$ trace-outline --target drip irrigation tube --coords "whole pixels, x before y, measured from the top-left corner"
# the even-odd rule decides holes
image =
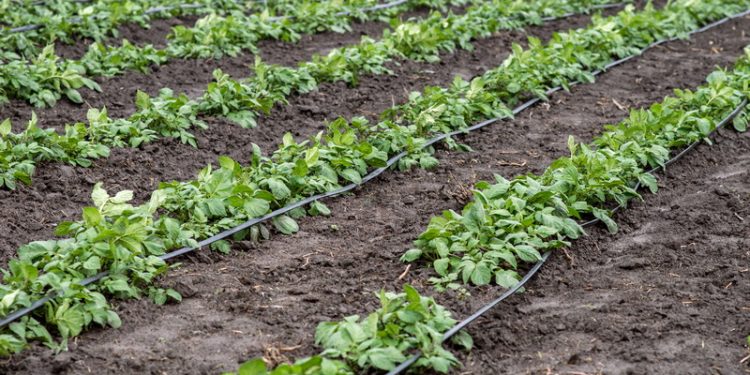
[[[541,259],[532,267],[520,281],[507,290],[496,299],[486,304],[471,315],[457,324],[445,333],[442,341],[445,342],[461,330],[493,308],[495,306],[509,297],[526,284],[540,269],[549,258],[551,251],[548,251],[543,254]],[[748,104],[748,99],[744,98],[741,102],[732,112],[719,122],[716,127],[707,137],[710,137],[741,113]],[[664,169],[678,160],[702,142],[700,141],[695,141],[670,159],[663,165],[651,169],[646,173],[653,173]],[[402,373],[417,361],[421,356],[421,352],[417,353],[385,375],[396,375]],[[600,219],[593,219],[581,224],[582,227],[590,227],[600,222]],[[727,18],[708,26],[714,27],[724,23],[731,18]],[[624,207],[624,205],[619,205],[612,210],[613,213],[618,211]],[[633,186],[636,191],[640,186],[640,181]],[[664,42],[659,42],[649,46],[649,48],[662,43]],[[700,31],[690,32],[691,35]],[[705,31],[708,28],[702,28],[701,31]],[[558,90],[551,90],[547,93],[553,92]],[[618,61],[628,60],[629,58]],[[750,12],[744,12],[746,15]]]
[[[144,15],[148,15],[156,13],[178,9],[196,9],[204,7],[204,4],[191,3],[189,4],[183,4],[175,6],[164,6],[151,8],[144,11]],[[396,0],[391,2],[380,4],[370,7],[360,9],[361,12],[367,12],[385,9],[397,6],[407,2],[410,0]],[[45,26],[40,24],[36,24],[34,25],[27,25],[5,30],[9,33],[17,33],[31,31],[40,29]],[[271,22],[276,22],[292,17],[290,16],[279,16],[277,17],[270,17],[267,19]],[[344,11],[334,14],[337,16],[345,16],[353,13],[353,11]],[[73,17],[71,20],[72,23],[77,23],[81,21],[81,17]],[[266,2],[261,0],[257,0],[254,2]]]
[[[409,153],[404,151],[388,159],[386,166],[374,170],[362,178],[360,183],[353,183],[332,191],[315,195],[276,210],[262,217],[248,221],[234,228],[230,229],[198,242],[195,247],[185,247],[158,257],[165,261],[192,252],[233,235],[252,226],[266,221],[316,201],[351,191],[377,177]],[[5,316],[0,322],[0,329],[16,320],[31,313],[53,299],[62,296],[65,292],[52,292],[44,297],[34,302],[30,306],[15,311]],[[465,129],[442,134],[425,142],[420,148],[425,148],[449,137],[470,132],[490,125],[505,118],[496,118],[481,122]],[[84,287],[105,278],[110,272],[104,271],[83,280],[77,284]],[[540,98],[534,98],[515,108],[512,113],[516,115],[540,101]],[[575,13],[569,13],[562,16],[542,18],[543,22],[572,16]],[[606,4],[595,7],[599,9],[622,6],[624,2],[617,4]],[[547,95],[562,89],[561,86],[548,91]]]
[[[549,258],[551,251],[548,251],[543,254],[541,259],[531,268],[521,280],[494,300],[485,305],[445,333],[443,337],[443,342],[449,339],[461,330],[493,308],[495,306],[509,297],[526,284],[540,269]],[[729,115],[722,120],[712,132],[708,135],[709,137],[741,113],[748,103],[748,99],[746,97]],[[688,152],[696,147],[702,141],[696,141],[666,162],[664,165],[649,170],[648,173],[653,173],[663,169],[672,164],[681,158]],[[417,361],[420,357],[422,353],[417,353],[394,369],[386,374],[393,375],[400,374]],[[581,224],[582,227],[589,227],[601,221],[598,219],[594,219]],[[623,208],[622,204],[611,211],[615,212]],[[634,188],[637,190],[641,183],[637,183]]]
[[[144,11],[144,15],[148,15],[164,11],[168,11],[178,9],[195,9],[203,7],[205,5],[193,3],[188,4],[183,4],[175,6],[166,6],[150,8]],[[12,28],[5,31],[8,33],[17,33],[31,31],[41,29],[46,25],[38,24],[34,24],[32,25],[28,25]],[[71,17],[71,23],[78,23],[81,21],[81,17]]]
[[[404,151],[388,159],[386,166],[374,170],[362,178],[361,182],[347,185],[332,191],[315,195],[278,209],[262,217],[250,220],[234,228],[224,231],[199,242],[193,247],[185,247],[160,256],[159,258],[165,261],[193,252],[213,243],[231,236],[239,232],[278,216],[316,201],[351,191],[379,176],[409,153]],[[65,291],[53,291],[25,308],[17,310],[7,315],[0,320],[0,329],[16,320],[31,313],[53,299],[64,295]],[[447,138],[477,130],[507,118],[500,117],[481,122],[468,128],[438,135],[424,143],[420,148],[425,148]],[[607,70],[639,56],[645,51],[658,45],[678,39],[677,37],[656,42],[644,48],[637,54],[629,56],[606,65],[602,70],[596,71],[593,75],[598,75]],[[730,20],[750,14],[750,10],[724,18],[687,34],[691,35],[704,31],[722,24]],[[84,287],[100,280],[109,275],[109,271],[104,271],[78,282],[78,286]],[[515,108],[512,113],[516,115],[542,100],[538,98],[533,98]],[[418,353],[388,374],[397,374],[407,368],[418,359],[419,354]],[[547,91],[547,96],[562,89],[562,87],[556,87]],[[517,286],[508,290],[517,290],[521,286]],[[545,253],[543,260],[550,255]],[[579,84],[575,81],[571,86]],[[499,299],[498,303],[503,300]]]

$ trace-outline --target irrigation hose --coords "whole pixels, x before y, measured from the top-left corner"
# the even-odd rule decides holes
[[[332,191],[315,195],[276,210],[260,218],[250,220],[234,228],[222,232],[199,242],[193,247],[185,247],[158,257],[164,261],[195,251],[212,243],[229,237],[254,225],[259,224],[316,201],[351,191],[377,177],[409,153],[404,151],[388,159],[385,167],[378,168],[362,178],[361,182],[353,183]],[[25,308],[17,310],[5,316],[0,322],[1,329],[18,319],[31,313],[53,299],[64,295],[65,290],[60,291],[53,291]],[[481,122],[465,129],[439,135],[424,143],[418,148],[422,149],[452,136],[463,134],[477,130],[504,119],[507,117],[500,117]],[[594,73],[596,75],[638,56],[647,50],[656,46],[679,38],[672,38],[653,43],[643,49],[637,54],[616,61],[607,65],[601,70]],[[727,17],[687,34],[691,35],[704,31],[734,19],[750,14],[750,10]],[[109,275],[109,271],[104,271],[80,281],[77,286],[84,287],[100,280]],[[542,100],[538,98],[533,98],[515,108],[512,113],[516,115]],[[562,90],[562,86],[547,90],[547,95]],[[412,362],[398,372],[390,372],[394,374],[398,373],[409,366]],[[544,259],[549,256],[545,252]]]
[[[546,251],[541,258],[525,275],[520,281],[507,290],[497,298],[483,306],[471,315],[457,324],[445,333],[441,342],[445,342],[461,330],[493,308],[495,306],[509,297],[526,284],[540,269],[549,258],[551,251]],[[741,113],[748,103],[748,99],[744,98],[741,102],[729,115],[725,117],[707,137],[710,137]],[[681,158],[702,142],[697,140],[662,165],[651,169],[646,173],[653,173],[664,169]],[[387,375],[393,375],[400,374],[413,364],[421,357],[421,353],[418,352],[394,369],[387,373]],[[593,219],[581,224],[582,227],[590,227],[600,222],[600,219]],[[623,208],[625,205],[619,205],[610,211],[616,212]],[[640,186],[640,181],[633,186],[636,191]]]
[[[197,243],[196,247],[187,247],[159,256],[164,261],[192,252],[233,235],[252,226],[266,221],[316,201],[351,191],[377,177],[409,153],[404,151],[388,159],[385,167],[378,168],[362,178],[360,184],[353,183],[332,191],[315,195],[276,210],[260,218],[253,219],[238,226],[215,235]],[[17,310],[0,320],[0,329],[16,320],[29,314],[51,300],[63,295],[64,291],[52,292],[46,296],[34,302],[28,307]],[[466,129],[440,135],[426,142],[419,149],[425,148],[449,137],[470,132],[492,124],[504,118],[496,118],[487,120]],[[79,285],[84,287],[100,280],[108,275],[109,271],[104,271],[82,280]],[[541,100],[534,98],[517,107],[512,113],[516,115]],[[549,21],[574,15],[570,13],[559,17],[547,17],[542,21]],[[622,6],[623,2],[619,4],[606,4],[597,7],[603,9],[611,7]],[[548,95],[561,89],[560,87],[547,91]]]

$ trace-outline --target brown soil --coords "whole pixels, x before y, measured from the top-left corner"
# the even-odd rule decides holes
[[[11,119],[16,131],[23,129],[30,118],[32,111],[36,112],[41,127],[62,130],[64,125],[82,121],[86,118],[85,114],[89,108],[107,108],[111,117],[127,117],[135,111],[135,95],[138,90],[143,91],[151,95],[157,95],[160,89],[167,87],[173,89],[177,93],[185,93],[192,98],[198,98],[213,79],[212,73],[217,68],[237,79],[251,76],[256,55],[248,52],[218,60],[212,59],[172,59],[163,65],[154,67],[149,75],[134,70],[115,77],[101,77],[94,79],[102,86],[103,92],[92,91],[84,88],[80,90],[85,103],[81,106],[62,98],[54,107],[45,109],[35,108],[24,100],[13,99],[9,104],[0,106],[0,119]],[[266,63],[293,66],[299,62],[308,61],[314,54],[324,54],[334,48],[358,43],[364,35],[378,39],[387,27],[387,23],[373,21],[352,24],[352,31],[344,33],[326,32],[301,36],[297,43],[290,43],[274,40],[265,40],[258,42],[259,57]],[[163,44],[169,26],[181,23],[181,19],[155,20],[151,28],[163,31],[152,33],[133,24],[121,28],[123,37],[135,42],[152,43],[159,41]],[[62,55],[70,57],[80,56],[86,51],[89,41],[80,41],[79,44],[58,46],[58,52]],[[419,9],[403,13],[402,18],[421,17],[429,13],[429,9]],[[119,41],[112,39],[109,44],[119,45]]]
[[[0,191],[0,203],[26,213],[12,216],[7,227],[0,228],[1,260],[13,255],[18,246],[30,241],[51,238],[55,223],[78,218],[81,208],[90,203],[90,192],[94,183],[102,181],[107,189],[117,191],[126,189],[135,191],[137,200],[145,200],[161,181],[190,179],[205,165],[215,162],[220,155],[227,155],[244,163],[251,154],[250,144],[255,143],[268,153],[276,148],[283,134],[289,132],[301,137],[310,136],[325,128],[325,121],[340,116],[348,118],[358,115],[365,115],[372,118],[395,103],[406,101],[409,92],[422,89],[428,85],[448,85],[457,74],[470,77],[500,64],[507,56],[511,43],[525,41],[528,35],[547,38],[556,30],[563,30],[588,24],[588,16],[578,16],[521,31],[505,32],[476,42],[474,51],[460,51],[445,57],[440,63],[432,64],[403,61],[398,65],[393,64],[394,75],[363,77],[358,86],[353,88],[343,84],[325,84],[312,93],[292,97],[289,105],[276,107],[270,115],[260,117],[257,129],[243,129],[222,119],[216,118],[206,119],[210,125],[208,130],[198,132],[198,149],[171,139],[162,139],[137,149],[113,149],[109,157],[96,161],[92,167],[83,168],[53,163],[39,166],[30,186],[20,186],[17,191]],[[133,92],[152,76],[137,76],[141,78],[127,83]],[[64,110],[65,104],[61,103],[46,114],[45,118],[53,119],[54,113]],[[302,60],[306,56],[304,52],[296,51]],[[307,49],[315,48],[314,44],[308,44]],[[83,113],[73,115],[84,119]],[[324,46],[329,41],[320,41]]]
[[[750,135],[727,130],[715,138],[716,146],[701,146],[660,176],[662,189],[616,216],[621,231],[613,237],[599,227],[570,249],[571,260],[559,252],[553,255],[524,295],[515,297],[480,320],[470,330],[475,336],[477,347],[466,362],[466,370],[476,373],[544,374],[548,373],[629,374],[750,374],[750,368],[739,361],[749,353],[744,344],[750,329],[748,317],[750,284],[747,274],[750,261]]]
[[[404,281],[435,297],[462,318],[500,293],[497,287],[472,288],[469,300],[434,292],[424,282],[432,271],[414,265],[403,280],[397,280],[406,267],[397,260],[426,225],[429,217],[447,208],[459,209],[467,200],[466,189],[497,172],[507,177],[542,170],[555,158],[565,155],[567,135],[590,140],[605,123],[617,122],[627,113],[619,107],[641,107],[660,99],[676,87],[696,87],[716,65],[730,66],[749,42],[750,19],[742,19],[698,35],[689,41],[669,43],[602,75],[596,84],[575,87],[571,93],[554,94],[550,103],[534,107],[515,119],[460,138],[475,150],[468,153],[439,151],[440,166],[430,171],[390,172],[349,196],[329,200],[333,216],[300,219],[301,232],[293,236],[278,236],[259,245],[239,242],[231,255],[222,256],[205,251],[187,258],[184,265],[164,278],[163,285],[177,288],[184,296],[183,303],[157,307],[147,300],[122,302],[117,307],[123,319],[122,329],[93,329],[72,342],[70,351],[57,355],[38,345],[0,365],[3,373],[214,373],[235,368],[238,362],[276,350],[290,358],[316,353],[312,338],[316,323],[371,311],[377,304],[372,292],[381,288],[398,289]],[[661,192],[617,215],[622,230],[614,237],[596,228],[569,250],[572,261],[557,253],[528,287],[528,292],[512,299],[469,328],[478,346],[464,362],[471,373],[542,373],[600,372],[617,374],[686,373],[741,374],[747,369],[741,365],[744,335],[750,333],[744,299],[750,292],[750,284],[741,276],[747,271],[750,215],[750,136],[724,131],[713,148],[702,146],[670,169]],[[182,155],[178,145],[166,143],[149,146],[141,159],[110,157],[119,162],[86,170],[69,169],[64,177],[42,167],[33,186],[1,197],[13,229],[3,232],[3,249],[15,248],[16,236],[45,237],[50,231],[48,224],[74,214],[45,208],[45,204],[72,210],[88,192],[90,183],[75,176],[95,177],[105,169],[110,186],[141,186],[139,194],[154,183],[142,176],[159,179],[180,165],[190,175],[194,154]],[[433,74],[411,72],[392,84],[387,77],[378,77],[354,90],[332,85],[307,98],[363,98],[356,110],[362,113],[400,86],[415,87],[404,78],[428,79]],[[436,75],[449,76],[461,69],[501,60],[501,54],[478,49],[476,53],[431,67]],[[174,154],[183,164],[157,166],[153,160]],[[264,124],[262,131],[278,136],[284,129]],[[62,201],[76,190],[85,191],[73,202]],[[225,139],[245,132],[226,127]],[[316,129],[301,122],[300,135]],[[28,228],[35,214],[40,228]],[[218,135],[208,143],[213,147],[219,142]]]
[[[165,47],[167,41],[166,37],[171,31],[172,27],[180,25],[187,27],[192,27],[201,16],[195,15],[162,19],[158,19],[154,20],[148,24],[148,28],[145,28],[135,23],[128,23],[119,27],[117,37],[113,37],[106,40],[106,44],[111,45],[120,45],[122,39],[126,39],[131,42],[137,45],[151,44],[159,48]],[[74,59],[81,58],[86,52],[93,41],[88,39],[79,39],[72,43],[65,43],[57,42],[55,48],[58,55],[63,58]]]

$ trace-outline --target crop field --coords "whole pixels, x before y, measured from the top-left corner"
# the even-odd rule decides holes
[[[750,374],[750,35],[750,0],[48,0],[0,0],[0,318],[0,374],[208,374],[271,375],[422,374]]]

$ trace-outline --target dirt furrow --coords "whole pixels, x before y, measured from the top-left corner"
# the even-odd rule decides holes
[[[0,118],[13,120],[14,129],[23,129],[30,118],[32,111],[37,113],[41,127],[48,128],[63,129],[64,125],[85,120],[88,108],[99,108],[106,107],[112,117],[127,117],[135,111],[135,94],[139,90],[156,96],[161,88],[171,88],[177,93],[185,93],[192,98],[198,98],[213,79],[212,72],[217,68],[237,79],[251,76],[256,55],[246,51],[235,57],[227,57],[220,59],[172,59],[164,65],[154,67],[149,75],[134,70],[115,77],[100,77],[95,79],[102,88],[102,93],[84,89],[80,90],[85,103],[81,105],[63,99],[51,108],[42,109],[36,108],[22,100],[12,100],[11,103],[0,106]],[[352,31],[343,33],[325,32],[301,36],[300,42],[292,43],[275,40],[262,40],[257,43],[259,57],[266,63],[293,66],[302,61],[308,61],[314,54],[324,54],[334,48],[358,43],[364,35],[378,39],[389,25],[384,22],[370,21],[352,24]],[[164,41],[166,35],[163,31],[171,25],[184,22],[188,25],[192,18],[184,19],[157,20],[152,27],[157,30],[153,35],[135,25],[129,26],[123,36],[146,42]],[[89,42],[81,41],[77,45],[61,45],[62,55],[74,54],[70,50],[86,49]],[[400,16],[404,19],[428,15],[431,10],[423,8],[418,10],[408,11]],[[110,40],[110,44],[119,45],[119,38]]]
[[[551,374],[574,373],[635,374],[745,374],[750,368],[739,361],[748,354],[745,344],[750,327],[748,318],[750,285],[747,275],[750,256],[750,135],[727,130],[716,137],[716,146],[701,146],[660,176],[662,190],[656,195],[650,195],[616,216],[621,231],[613,237],[600,227],[570,249],[570,259],[559,253],[553,255],[526,293],[495,309],[471,328],[477,347],[466,362],[468,371],[476,373]]]
[[[0,191],[0,204],[8,214],[7,225],[0,229],[0,260],[13,254],[18,246],[30,241],[51,238],[54,223],[77,218],[82,207],[89,204],[91,188],[95,182],[104,182],[105,188],[115,191],[126,189],[135,191],[137,200],[145,200],[161,181],[192,179],[201,168],[216,161],[219,155],[228,155],[243,163],[250,158],[252,142],[268,152],[276,148],[284,132],[291,132],[300,138],[312,135],[325,128],[325,121],[341,116],[349,118],[358,115],[374,116],[393,105],[406,100],[409,92],[421,89],[428,85],[448,85],[456,74],[472,77],[500,64],[507,55],[512,43],[525,41],[529,35],[547,39],[555,31],[579,27],[588,24],[589,16],[577,16],[521,31],[508,31],[477,42],[474,51],[460,51],[444,57],[440,63],[432,64],[405,61],[394,67],[395,75],[364,77],[357,87],[352,88],[342,84],[328,84],[309,94],[293,97],[290,104],[275,109],[271,115],[262,117],[256,129],[244,129],[220,119],[209,119],[210,128],[198,134],[199,148],[194,148],[173,139],[162,139],[137,149],[113,149],[109,157],[96,161],[92,167],[84,168],[58,164],[40,165],[30,186],[19,186],[18,191]]]
[[[690,41],[672,42],[601,76],[596,84],[575,87],[571,93],[555,94],[549,104],[537,106],[510,122],[505,122],[459,139],[475,150],[467,153],[438,151],[441,164],[432,171],[390,172],[350,196],[331,200],[332,217],[300,219],[301,232],[293,236],[278,236],[262,244],[236,243],[234,253],[225,257],[202,251],[163,280],[163,285],[176,288],[185,296],[183,303],[158,307],[145,300],[121,303],[118,307],[124,323],[121,329],[92,330],[75,341],[68,352],[55,356],[46,348],[35,347],[0,366],[3,372],[53,371],[59,373],[95,372],[208,373],[233,369],[238,361],[275,352],[291,358],[316,353],[312,337],[316,323],[371,311],[377,302],[372,293],[380,288],[397,289],[406,281],[429,293],[461,317],[466,315],[499,293],[498,287],[471,288],[471,299],[436,293],[423,282],[432,274],[428,269],[413,266],[402,281],[398,279],[405,268],[397,259],[425,227],[430,216],[449,208],[458,209],[469,199],[468,190],[477,180],[499,173],[507,177],[543,170],[553,159],[566,154],[566,140],[569,133],[585,141],[599,132],[603,124],[619,121],[626,113],[625,108],[644,106],[661,99],[675,88],[697,87],[716,65],[730,66],[750,39],[743,31],[750,29],[750,19],[742,19],[693,37]],[[627,363],[655,363],[668,357],[685,336],[675,335],[655,349],[647,319],[658,316],[659,304],[651,306],[654,311],[627,310],[628,303],[640,284],[659,284],[659,293],[685,300],[691,292],[696,307],[682,306],[689,313],[705,314],[690,324],[675,322],[673,326],[690,333],[690,346],[699,338],[731,355],[736,351],[724,341],[706,339],[710,334],[731,329],[707,318],[719,314],[720,319],[739,319],[737,311],[699,310],[708,303],[705,293],[715,291],[733,279],[705,272],[702,283],[675,284],[665,270],[668,265],[686,277],[690,272],[666,254],[657,269],[633,278],[637,283],[630,285],[618,277],[592,278],[603,273],[600,262],[606,262],[594,250],[598,241],[623,239],[634,231],[635,222],[643,216],[655,222],[680,220],[680,215],[661,217],[658,195],[629,215],[619,236],[611,238],[594,229],[590,238],[577,242],[571,252],[581,267],[571,270],[560,255],[529,288],[529,292],[494,312],[489,328],[472,328],[478,348],[465,362],[477,374],[495,366],[496,372],[547,371],[534,360],[539,347],[554,353],[549,361],[554,369],[595,369],[599,360],[610,364],[616,373],[625,373]],[[708,155],[704,170],[732,156],[735,164],[709,172],[733,181],[728,196],[712,203],[746,205],[747,197],[735,202],[731,196],[748,193],[747,163],[736,154],[747,155],[748,136],[729,135],[716,149],[698,149],[697,155]],[[556,316],[555,293],[576,296],[584,293],[588,283],[601,294],[608,292],[611,308],[595,310],[617,323],[587,323],[588,315],[576,309],[576,325],[568,326],[564,311]],[[674,372],[670,369],[710,369],[710,363],[695,353],[678,357],[680,361],[635,368],[634,373]],[[710,260],[698,253],[688,265],[720,268],[733,258]],[[654,232],[664,241],[687,241],[691,232]],[[619,250],[606,253],[626,264],[630,246],[625,238]],[[698,210],[694,203],[669,202],[662,206],[674,210]],[[722,240],[725,247],[743,244],[743,231]],[[633,248],[646,257],[655,249],[634,240]],[[543,311],[554,323],[528,318],[534,309]],[[590,344],[584,339],[597,335],[596,326],[607,332],[596,337],[610,342]],[[552,345],[554,337],[570,329],[571,335],[559,345]],[[689,170],[700,170],[688,159],[680,164]],[[594,293],[580,300],[597,302]],[[737,330],[724,335],[737,336],[748,333]],[[725,150],[720,159],[709,152]],[[566,357],[566,350],[582,354]],[[722,204],[701,210],[722,209]],[[640,297],[633,302],[644,302],[649,298]],[[683,196],[683,202],[691,202],[688,194]]]

